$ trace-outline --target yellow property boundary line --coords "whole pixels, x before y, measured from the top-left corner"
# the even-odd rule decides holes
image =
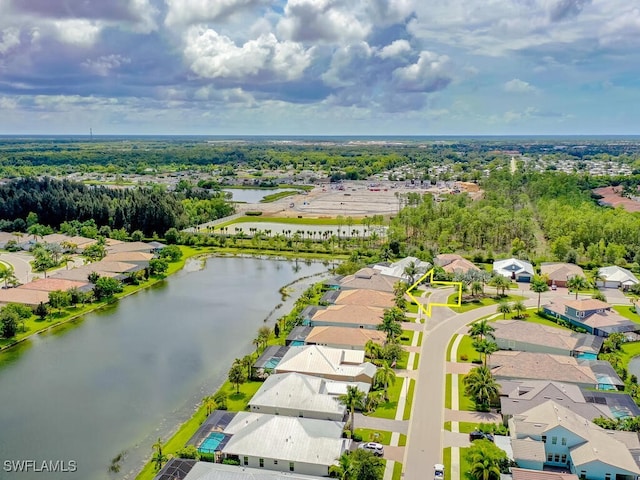
[[[409,287],[405,293],[415,302],[425,315],[431,318],[432,312],[432,307],[461,307],[462,291],[462,282],[442,281],[433,280],[434,270],[433,268],[420,277],[413,285]],[[451,303],[434,303],[430,302],[427,304],[427,308],[414,297],[410,292],[420,284],[426,277],[429,277],[429,283],[434,284],[450,286],[457,286],[458,290],[458,299],[457,303],[449,304]]]

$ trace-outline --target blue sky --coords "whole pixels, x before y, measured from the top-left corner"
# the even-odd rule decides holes
[[[95,134],[328,135],[547,134],[638,134],[640,111],[640,3],[628,0],[0,0],[0,134],[87,134],[92,127]]]

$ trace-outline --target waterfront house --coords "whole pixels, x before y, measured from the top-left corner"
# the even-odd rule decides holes
[[[376,307],[361,305],[330,305],[328,307],[316,310],[310,318],[309,326],[335,326],[355,328],[376,329],[382,322],[382,318],[384,314],[384,309]]]
[[[597,336],[604,337],[616,332],[622,333],[633,332],[638,329],[638,325],[616,312],[608,303],[593,299],[569,300],[556,299],[549,304],[543,306],[543,310],[546,314],[563,320],[576,327],[582,328],[589,333]]]
[[[312,328],[305,338],[304,344],[309,345],[319,345],[336,348],[355,350],[364,350],[366,344],[370,341],[382,345],[386,339],[386,335],[381,331],[369,329],[361,328],[337,327],[333,326],[320,326]]]
[[[387,292],[365,289],[350,289],[348,290],[329,290],[322,298],[322,302],[332,305],[364,305],[372,307],[387,308],[391,308],[395,306],[394,295]]]
[[[282,472],[256,468],[250,468],[243,466],[231,465],[176,458],[171,458],[156,476],[153,480],[320,480],[324,477],[310,476],[288,471]]]
[[[355,274],[346,276],[339,280],[339,289],[367,289],[393,293],[394,287],[398,280],[396,277],[388,276],[383,274],[378,270],[369,267],[365,267],[356,272]],[[330,281],[329,286],[334,286]]]

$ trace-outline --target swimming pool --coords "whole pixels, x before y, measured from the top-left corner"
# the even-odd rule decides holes
[[[279,358],[270,358],[265,364],[264,368],[267,369],[274,369],[279,363],[281,359]]]
[[[225,436],[223,433],[217,432],[212,432],[200,445],[197,450],[201,453],[214,453],[217,449],[221,442],[224,440]]]

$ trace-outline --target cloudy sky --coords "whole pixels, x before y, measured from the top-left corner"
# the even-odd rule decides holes
[[[0,0],[0,134],[87,134],[92,127],[95,134],[431,135],[453,134],[638,134],[640,122],[640,3],[636,0]]]

